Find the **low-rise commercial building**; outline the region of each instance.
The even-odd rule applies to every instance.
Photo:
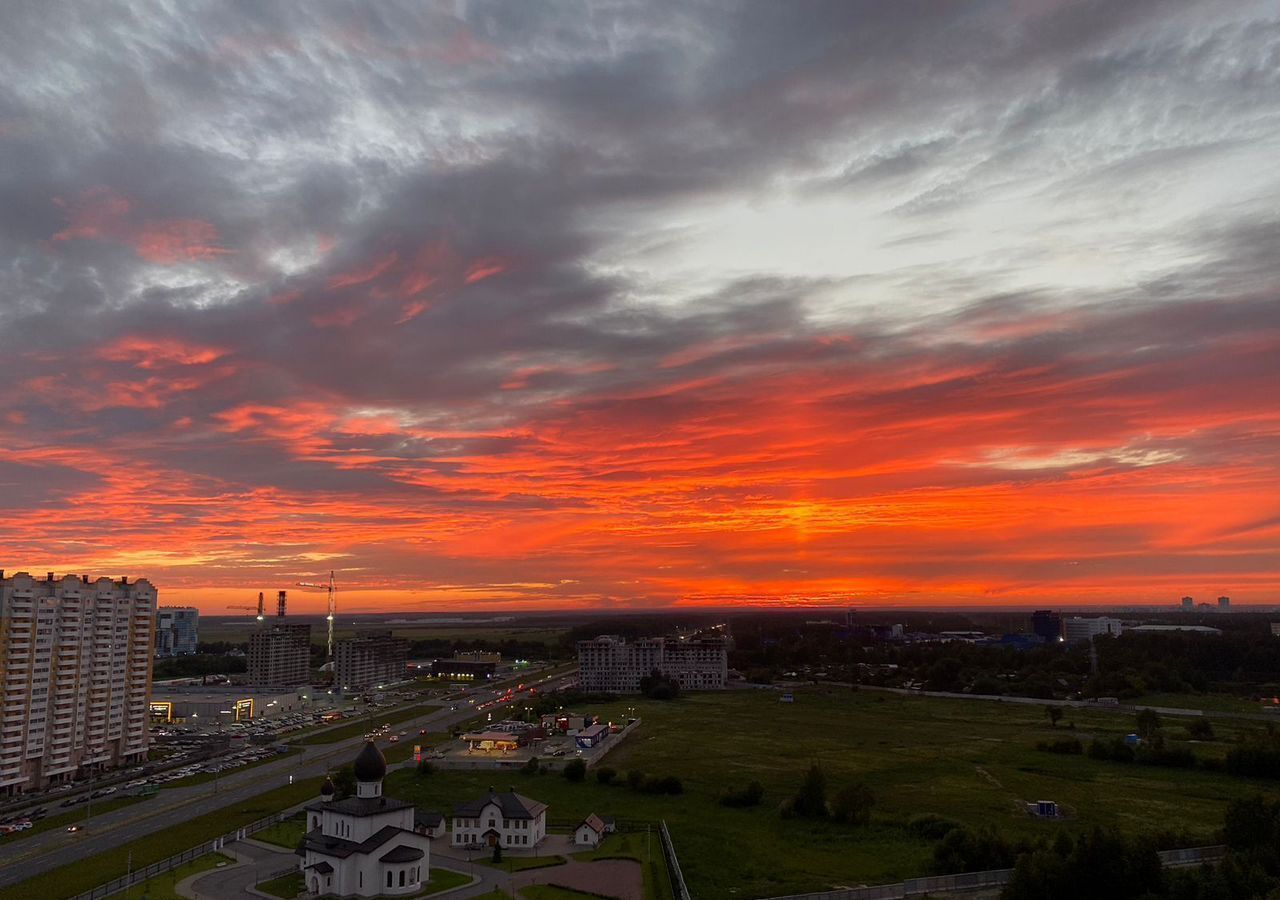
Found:
[[[199,687],[173,687],[157,690],[152,697],[149,706],[151,721],[158,724],[214,725],[254,720],[303,711],[311,707],[311,702],[305,693],[262,690],[244,686],[220,688]]]
[[[478,661],[458,659],[435,659],[431,667],[431,676],[438,678],[451,679],[461,681],[488,681],[494,677],[496,669],[496,663],[491,661]]]

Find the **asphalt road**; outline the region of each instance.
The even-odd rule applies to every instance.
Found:
[[[195,786],[163,789],[153,798],[91,818],[78,833],[69,833],[60,829],[41,833],[4,847],[4,858],[0,873],[0,887],[12,885],[73,860],[110,849],[218,809],[252,800],[265,791],[287,785],[290,777],[301,779],[323,775],[353,758],[365,741],[362,735],[330,744],[302,746],[302,753],[269,762]],[[496,686],[463,691],[456,712],[446,707],[396,725],[397,730],[411,730],[426,727],[438,732],[475,716],[477,706],[502,695]],[[532,683],[562,678],[565,673],[553,667],[554,676],[535,672]],[[518,694],[507,704],[495,704],[492,709],[524,701],[524,695]],[[174,846],[174,854],[187,848]],[[432,702],[427,697],[418,702]]]

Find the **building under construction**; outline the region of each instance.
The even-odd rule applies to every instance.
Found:
[[[250,635],[247,665],[248,684],[258,686],[294,687],[310,683],[311,626],[306,624],[293,624],[285,622],[286,592],[280,591],[278,597],[277,616],[274,621],[264,623]]]
[[[377,687],[406,680],[407,639],[392,636],[391,631],[364,632],[364,633],[337,641],[334,672],[335,677],[334,684],[343,691],[372,687]]]

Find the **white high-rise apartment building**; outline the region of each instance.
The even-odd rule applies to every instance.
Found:
[[[148,744],[147,715],[150,696],[156,591],[149,581],[68,576],[37,579],[22,571],[6,579],[0,570],[0,795],[13,794],[73,778],[79,772],[145,761]]]
[[[629,642],[619,637],[602,636],[591,640],[578,642],[579,676],[581,689],[588,692],[624,693],[639,693],[641,679],[656,671],[676,680],[684,690],[723,689],[727,680],[727,660],[728,644],[725,638],[717,636],[679,640],[660,638],[648,638]]]

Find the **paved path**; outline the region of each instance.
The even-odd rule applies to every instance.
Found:
[[[280,849],[270,849],[258,843],[249,841],[240,841],[226,845],[223,851],[234,856],[240,864],[206,872],[183,881],[177,888],[178,893],[193,900],[259,900],[261,895],[248,890],[260,881],[274,877],[280,870],[297,865],[297,858],[293,853]]]
[[[80,857],[104,851],[190,820],[194,816],[255,800],[262,792],[289,784],[291,778],[300,779],[322,775],[351,759],[364,741],[363,735],[329,744],[303,746],[301,753],[234,773],[200,785],[163,789],[153,798],[88,819],[81,831],[72,834],[58,828],[4,846],[4,865],[0,867],[0,888],[15,884]],[[476,715],[475,706],[460,703],[456,712],[447,706],[396,725],[403,730],[427,727],[439,732]],[[500,694],[496,686],[469,690],[464,696],[480,703]],[[559,667],[552,667],[552,680],[563,677]],[[510,704],[524,701],[523,695],[515,695]],[[546,673],[536,673],[535,680],[543,679]],[[495,710],[507,704],[499,703],[490,708]],[[188,848],[175,846],[174,853]],[[417,703],[433,702],[425,697]]]

